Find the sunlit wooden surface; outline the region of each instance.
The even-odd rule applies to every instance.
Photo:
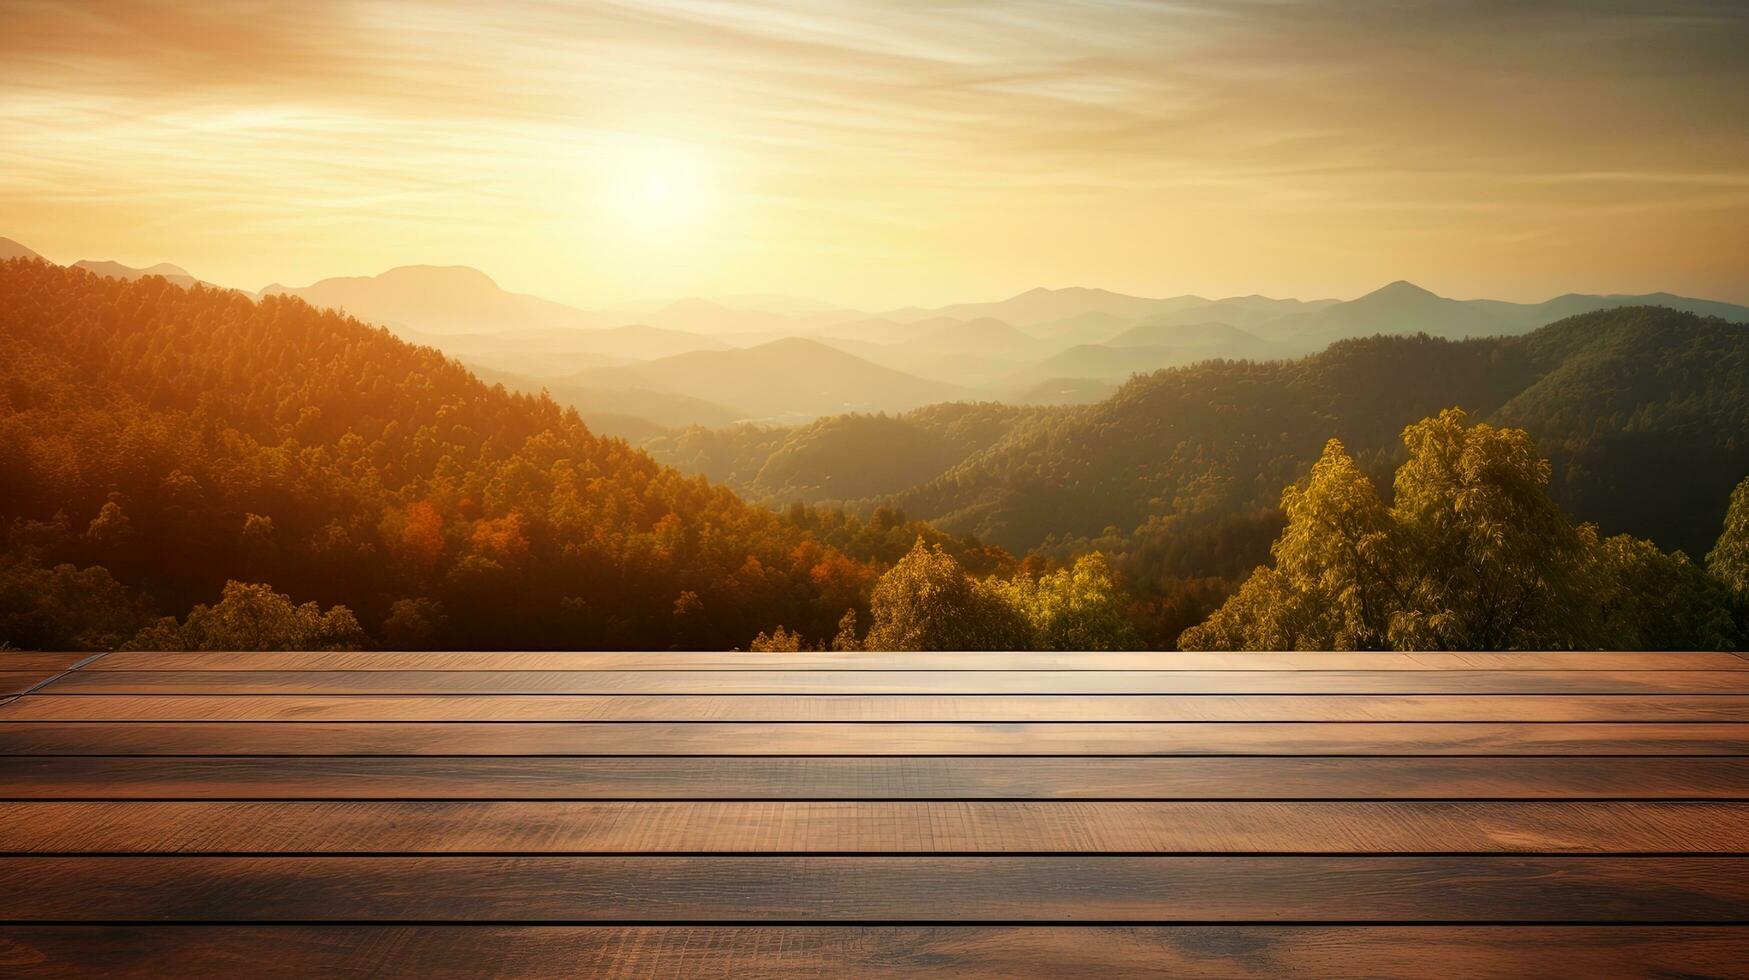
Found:
[[[1749,965],[1749,662],[1733,654],[267,654],[0,654],[0,967],[8,975],[500,975],[523,976],[1122,975],[1744,975]]]

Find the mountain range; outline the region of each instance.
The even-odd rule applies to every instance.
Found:
[[[250,296],[291,295],[383,325],[405,340],[437,348],[515,389],[548,390],[607,432],[648,435],[663,428],[741,420],[791,424],[845,412],[902,412],[933,401],[968,399],[1034,404],[1092,403],[1133,376],[1209,360],[1275,361],[1304,357],[1347,337],[1424,334],[1447,339],[1519,335],[1564,317],[1611,308],[1648,304],[1736,321],[1749,320],[1749,307],[1667,294],[1559,296],[1541,303],[1451,299],[1401,280],[1351,300],[1178,296],[1152,299],[1093,288],[1032,289],[1002,300],[863,312],[786,296],[744,296],[730,302],[700,298],[591,311],[503,289],[483,272],[464,266],[404,266],[373,276],[331,278],[298,288],[275,283]],[[78,266],[117,279],[159,274],[183,286],[200,280],[168,263],[139,269],[112,262],[80,261]],[[37,254],[16,242],[0,238],[0,256]]]
[[[407,287],[421,282],[465,307],[513,318],[463,332],[460,319],[380,328],[275,292],[246,301],[172,266],[52,265],[1,242],[14,258],[0,263],[0,366],[12,393],[0,437],[21,476],[0,483],[0,514],[20,518],[13,571],[37,579],[85,564],[117,578],[82,578],[120,618],[106,634],[124,640],[153,615],[190,607],[239,574],[360,610],[386,643],[413,633],[450,645],[548,647],[582,635],[605,645],[731,643],[782,621],[822,636],[865,596],[871,580],[922,536],[988,568],[1072,559],[1096,550],[1168,619],[1181,586],[1216,597],[1264,560],[1283,523],[1279,499],[1334,437],[1381,487],[1403,456],[1402,427],[1456,405],[1478,420],[1527,430],[1550,463],[1551,494],[1574,517],[1701,557],[1716,536],[1730,491],[1749,466],[1749,309],[1679,297],[1563,296],[1538,305],[1449,299],[1400,281],[1351,301],[1143,300],[1094,290],[1022,293],[1000,319],[987,309],[877,315],[795,306],[722,321],[719,333],[633,323],[509,293],[472,270],[410,270],[321,286],[328,299],[417,314],[438,301]],[[743,327],[778,317],[795,331],[763,342]],[[943,372],[937,379],[891,366],[901,361]],[[844,324],[880,324],[860,338]],[[1539,316],[1581,311],[1531,328]]]
[[[1327,439],[1339,437],[1362,464],[1381,477],[1395,467],[1403,426],[1455,405],[1484,420],[1527,429],[1554,464],[1554,495],[1580,518],[1699,556],[1712,544],[1731,488],[1749,466],[1749,324],[1642,305],[1580,314],[1522,335],[1473,339],[1379,336],[1343,340],[1305,359],[1261,362],[1209,361],[1138,376],[1095,404],[1063,407],[940,405],[880,420],[829,418],[791,429],[738,428],[665,434],[645,444],[658,460],[720,480],[751,499],[843,504],[860,513],[885,505],[951,532],[972,534],[1018,552],[1077,553],[1092,547],[1137,559],[1143,571],[1181,575],[1238,574],[1265,559],[1282,487],[1300,479]],[[1198,535],[1224,535],[1227,543],[1198,551]],[[1182,555],[1186,564],[1161,571],[1164,549]]]

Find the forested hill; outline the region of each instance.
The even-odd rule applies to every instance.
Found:
[[[1641,307],[1569,318],[1523,338],[1522,345],[1538,379],[1494,413],[1493,421],[1528,429],[1555,466],[1554,496],[1582,519],[1597,522],[1607,530],[1629,532],[1698,557],[1710,546],[1726,506],[1720,495],[1749,472],[1749,325],[1655,308]]]
[[[13,642],[75,643],[54,633],[56,621],[80,623],[82,644],[124,642],[135,619],[214,601],[228,578],[265,583],[300,600],[347,604],[376,640],[465,647],[731,647],[779,624],[827,635],[847,607],[864,604],[873,572],[786,520],[700,478],[683,476],[620,441],[597,437],[549,400],[486,386],[452,360],[291,296],[262,299],[150,277],[128,282],[27,258],[0,262],[0,516],[6,531],[0,586],[32,599],[34,611],[7,625]],[[48,573],[59,563],[96,571]]]
[[[751,499],[777,505],[795,500],[810,502],[862,500],[902,491],[929,480],[995,443],[1021,421],[1069,411],[1065,409],[988,403],[955,402],[928,406],[898,415],[851,414],[831,416],[793,428],[740,425],[713,429],[697,427],[668,431],[645,440],[642,445],[661,461],[727,484]]]
[[[1455,341],[1422,337],[1378,337],[1338,342],[1320,354],[1292,362],[1214,362],[1137,377],[1106,402],[1065,414],[1042,415],[1014,427],[1002,442],[892,499],[908,513],[1015,548],[1031,547],[1050,537],[1098,536],[1109,526],[1126,535],[1177,515],[1239,513],[1273,504],[1282,486],[1301,478],[1327,438],[1337,437],[1377,474],[1396,461],[1402,427],[1447,406],[1527,429],[1556,465],[1555,495],[1575,516],[1699,555],[1711,544],[1731,489],[1749,468],[1749,327],[1662,308],[1631,307],[1574,316],[1524,336]]]
[[[1457,342],[1425,337],[1381,337],[1335,344],[1320,355],[1289,362],[1212,361],[1135,378],[1104,402],[1067,412],[1040,414],[1013,427],[1001,442],[892,500],[909,514],[981,533],[1010,546],[1034,547],[1050,540],[1124,536],[1179,516],[1211,517],[1273,508],[1282,487],[1300,478],[1328,438],[1337,437],[1361,456],[1395,451],[1403,425],[1457,404],[1482,415],[1502,405],[1532,379],[1529,362],[1482,341]]]
[[[1375,477],[1387,477],[1400,456],[1402,427],[1455,405],[1475,417],[1525,427],[1555,462],[1555,495],[1580,518],[1699,555],[1711,545],[1730,489],[1749,465],[1749,327],[1658,307],[1629,307],[1576,315],[1523,336],[1452,340],[1413,335],[1344,340],[1304,360],[1264,362],[1213,361],[1136,377],[1103,403],[1074,408],[995,409],[988,406],[937,406],[889,419],[846,416],[791,430],[692,431],[650,441],[657,459],[710,474],[759,499],[862,500],[857,506],[894,505],[907,514],[1020,551],[1041,547],[1061,558],[1093,546],[1135,557],[1127,566],[1134,577],[1238,575],[1266,558],[1281,488],[1301,478],[1328,438],[1338,437]]]

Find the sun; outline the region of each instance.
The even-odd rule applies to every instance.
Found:
[[[620,149],[610,155],[610,170],[606,184],[606,208],[625,232],[647,239],[668,239],[697,229],[707,221],[717,202],[714,176],[704,153],[691,147],[669,144],[654,144]]]

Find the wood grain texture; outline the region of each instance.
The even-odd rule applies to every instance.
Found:
[[[256,755],[797,756],[949,755],[978,756],[1263,755],[1339,756],[1344,755],[1749,755],[1749,724],[1711,723],[1150,723],[560,723],[295,723],[209,722],[117,723],[0,721],[0,755]]]
[[[1293,921],[1316,922],[1749,922],[1749,860],[1699,857],[1108,857],[1052,857],[14,857],[0,858],[0,919],[34,921],[569,921],[1048,922]]]
[[[183,926],[0,926],[0,967],[49,978],[408,976],[427,978],[673,977],[731,980],[752,976],[789,980],[836,976],[940,977],[949,967],[955,977],[1103,978],[1142,975],[1220,977],[1426,977],[1520,978],[1527,976],[1691,977],[1740,975],[1749,957],[1749,928],[1710,926],[1024,926],[296,926]]]
[[[80,662],[96,655],[90,653],[78,652],[0,651],[0,671],[36,671],[53,672],[69,669]]]
[[[88,670],[258,670],[287,671],[384,670],[690,670],[799,669],[838,670],[1201,670],[1252,671],[1365,669],[1405,671],[1462,669],[1583,670],[1749,669],[1749,662],[1725,652],[1601,652],[1405,653],[1398,652],[1266,653],[1105,652],[844,652],[786,653],[706,652],[166,652],[127,651],[108,654]]]
[[[1646,799],[1749,800],[1749,759],[1721,757],[1280,758],[1258,757],[1204,758],[684,758],[230,758],[0,757],[0,795],[12,799],[323,799],[918,800],[945,799],[984,800],[1287,800]]]
[[[1606,722],[1742,722],[1749,718],[1749,695],[1483,695],[1463,697],[1440,695],[1193,695],[815,695],[439,695],[435,696],[203,695],[110,696],[37,694],[0,705],[0,721],[275,722],[421,721],[814,722]]]
[[[134,802],[0,802],[0,852],[83,854],[164,853],[719,853],[1309,853],[1749,853],[1749,803],[1434,803],[1334,802],[1326,803],[818,802]]]
[[[1749,670],[1580,671],[1436,670],[1154,671],[915,671],[893,670],[839,671],[779,670],[686,671],[218,671],[81,671],[64,675],[43,689],[53,694],[234,694],[421,695],[444,694],[1335,694],[1749,694]]]
[[[58,672],[54,669],[24,669],[22,670],[0,670],[0,696],[16,695],[52,677]]]
[[[0,707],[0,921],[0,970],[31,975],[802,976],[941,972],[963,975],[1737,975],[1749,955],[1749,661],[1727,654],[926,654],[128,654],[109,655],[62,676],[61,660],[18,661],[52,682]]]

